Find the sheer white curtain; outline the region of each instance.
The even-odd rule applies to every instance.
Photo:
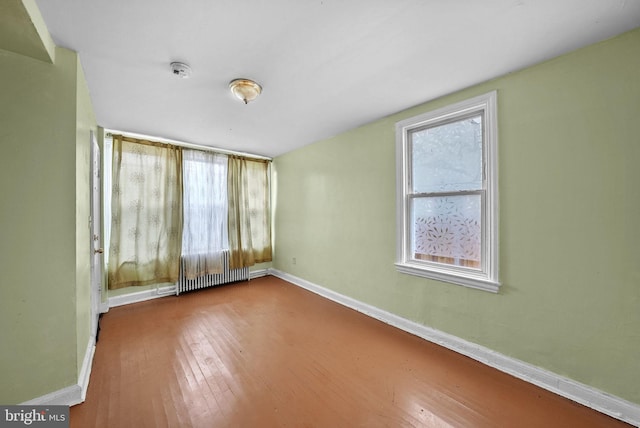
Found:
[[[183,214],[184,218],[182,238],[182,255],[184,262],[184,275],[191,279],[201,275],[219,273],[223,271],[222,252],[228,249],[228,241],[227,218],[228,214],[227,187],[227,155],[195,150],[183,149]]]

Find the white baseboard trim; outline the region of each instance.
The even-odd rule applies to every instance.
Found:
[[[109,308],[141,302],[176,294],[176,285],[168,286],[146,290],[138,292],[130,293],[112,297],[109,297],[108,302],[105,306],[107,306],[107,310],[103,310],[101,306],[101,313],[107,312]],[[249,280],[269,275],[269,269],[261,269],[249,272]]]
[[[149,300],[168,296],[176,294],[176,286],[172,285],[143,291],[125,294],[119,296],[109,297],[107,307],[109,308],[141,302]],[[249,271],[249,280],[269,275],[268,269],[259,269],[261,270]],[[103,313],[108,311],[108,309],[105,311],[100,310]]]
[[[169,286],[147,290],[111,297],[109,297],[108,302],[109,308],[136,303],[163,297],[170,295],[175,295],[176,291],[176,287],[174,284],[173,286]]]
[[[109,310],[109,304],[108,300],[105,302],[100,302],[99,312],[100,314],[107,313]]]
[[[78,379],[78,383],[47,394],[22,403],[21,405],[43,406],[50,405],[63,405],[72,406],[81,403],[85,401],[91,371],[92,363],[95,351],[95,338],[91,337],[88,343]]]
[[[79,403],[82,395],[81,387],[76,384],[33,399],[19,404],[22,405],[31,405],[35,406],[46,405],[66,405],[71,406]]]
[[[285,272],[270,267],[269,273],[286,281],[395,327],[459,353],[518,378],[615,418],[632,424],[640,427],[640,405],[628,401],[549,371],[441,331],[409,320],[341,294]]]
[[[258,270],[250,271],[249,274],[249,279],[253,279],[269,275],[269,269],[260,269]]]
[[[86,395],[89,383],[93,360],[95,353],[96,346],[95,341],[95,336],[92,336],[89,341],[85,354],[78,381],[78,385],[81,389],[81,400],[73,404],[78,404],[85,401]]]

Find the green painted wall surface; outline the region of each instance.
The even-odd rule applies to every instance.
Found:
[[[76,87],[77,55],[59,48],[54,65],[0,50],[0,149],[0,193],[2,200],[0,211],[0,327],[0,403],[7,404],[23,402],[77,383],[76,328]]]
[[[558,58],[427,103],[276,158],[274,180],[277,186],[275,229],[275,268],[396,314],[576,380],[636,403],[640,403],[640,262],[640,191],[640,138],[637,123],[640,112],[640,29]],[[395,268],[395,123],[400,120],[493,90],[499,90],[500,276],[503,286],[498,295],[398,273]]]
[[[79,375],[91,335],[91,263],[92,245],[89,218],[91,214],[91,151],[90,136],[91,131],[97,132],[97,125],[87,85],[81,63],[77,59],[76,101],[76,223],[76,335],[77,374]]]
[[[0,49],[27,56],[47,62],[53,62],[55,55],[55,46],[48,32],[35,0],[3,0],[0,4]]]

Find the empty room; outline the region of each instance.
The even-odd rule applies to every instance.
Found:
[[[139,427],[640,427],[640,136],[640,1],[604,0],[442,2],[433,0],[193,1],[3,0],[0,4],[0,237],[0,426]]]

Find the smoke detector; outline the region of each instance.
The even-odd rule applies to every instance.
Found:
[[[190,77],[192,72],[190,67],[186,64],[178,62],[172,62],[170,65],[172,72],[173,75],[181,78],[185,79]]]

